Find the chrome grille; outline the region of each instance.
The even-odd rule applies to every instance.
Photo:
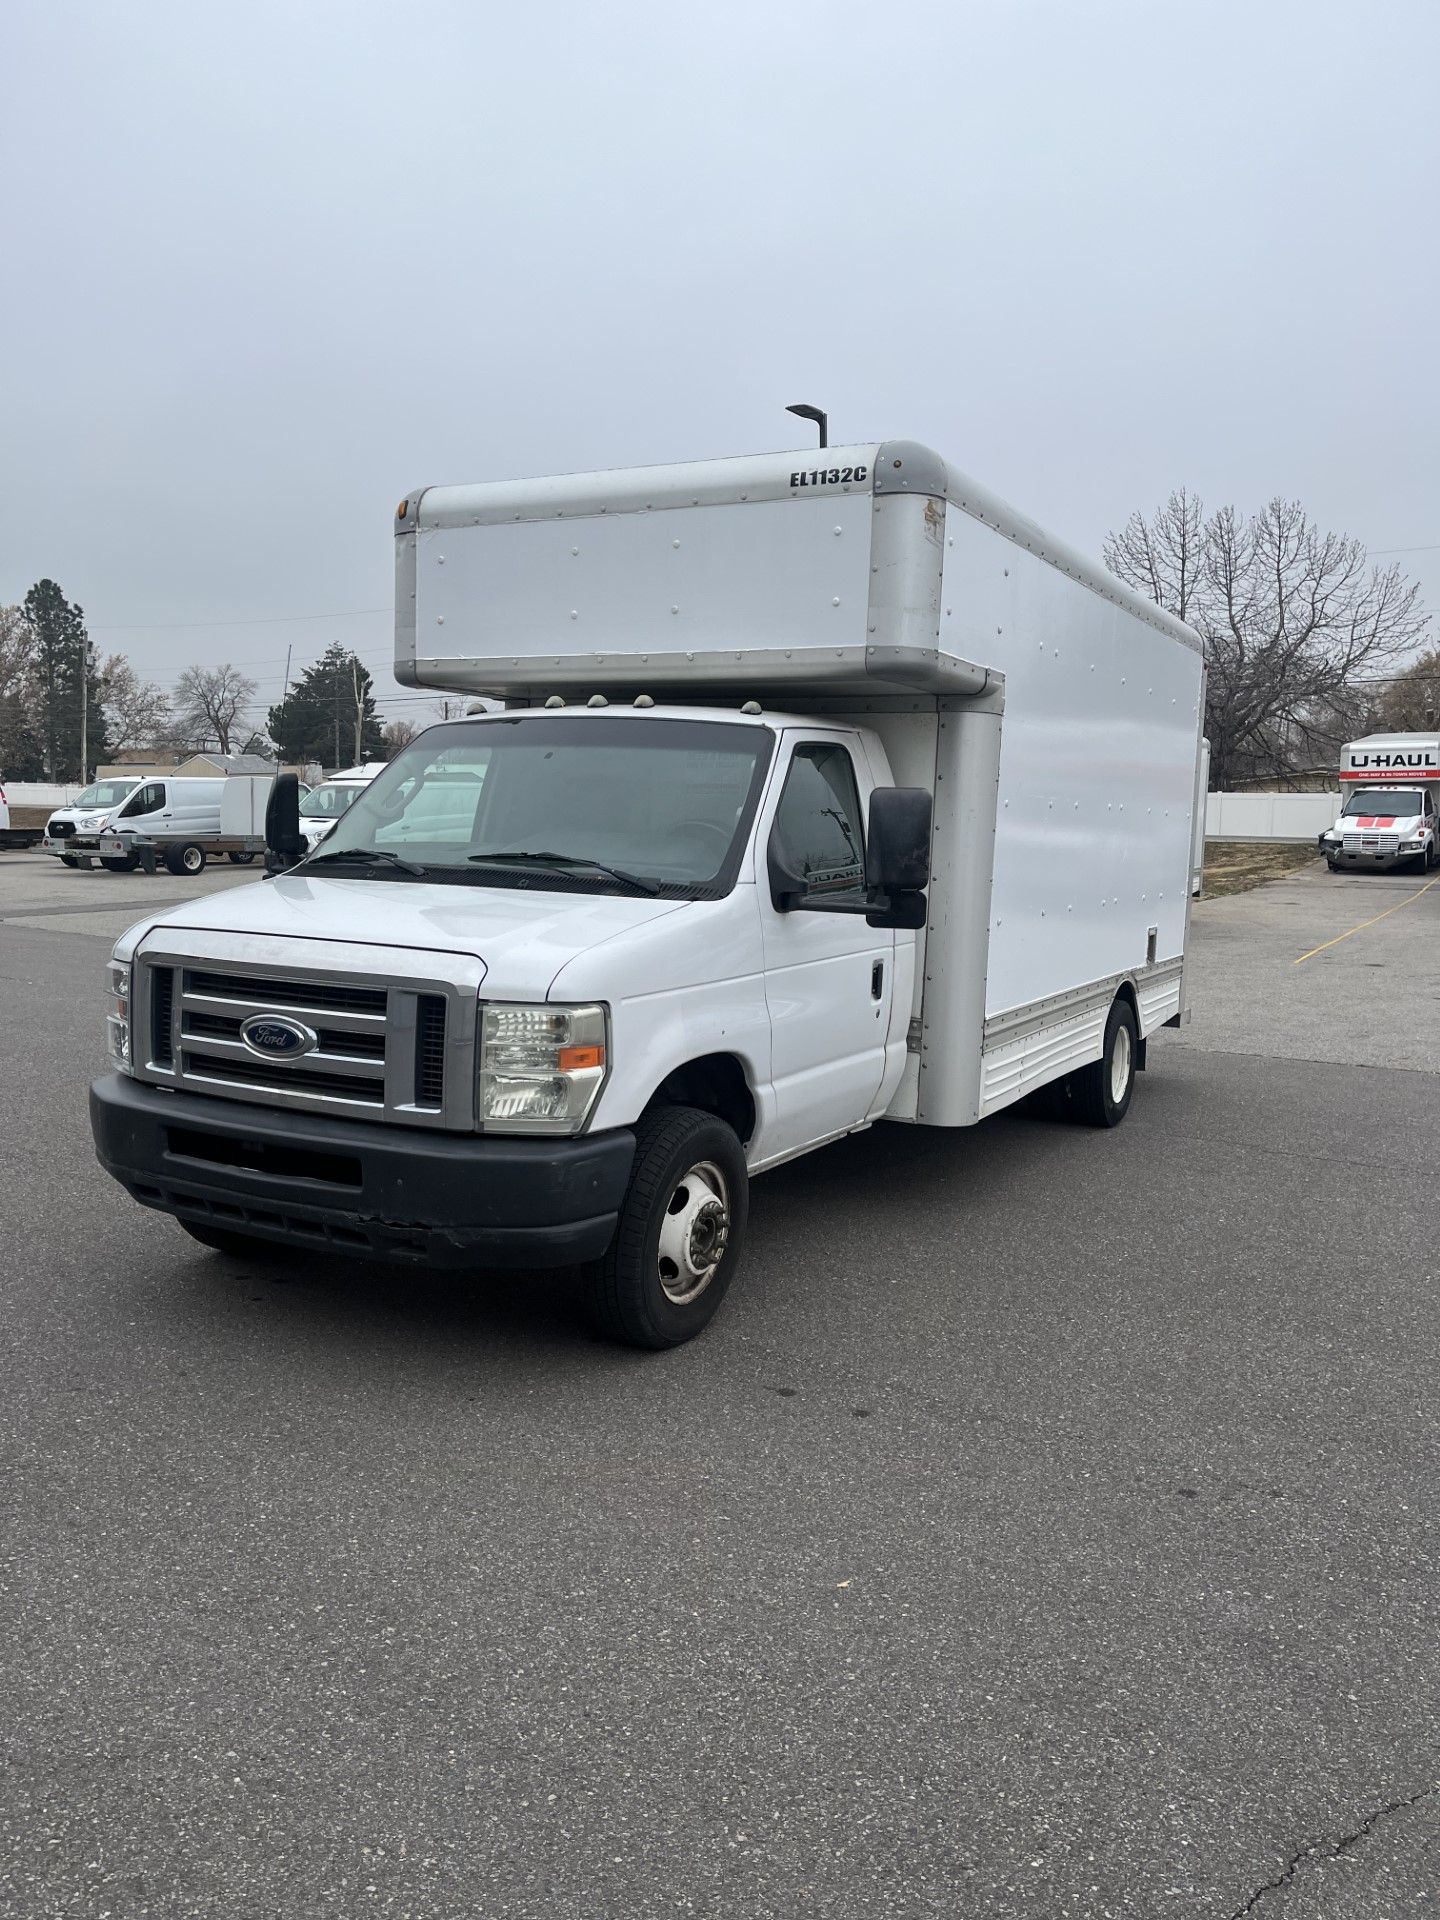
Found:
[[[143,1029],[134,1035],[140,1078],[217,1097],[340,1115],[454,1129],[473,1129],[475,998],[441,982],[380,980],[311,972],[187,965],[179,956],[145,953],[132,1004]],[[285,1058],[260,1056],[242,1038],[242,1024],[253,1015],[290,1015],[317,1036],[314,1050]]]
[[[259,1004],[270,1012],[288,1008],[384,1016],[388,1005],[385,988],[353,986],[341,981],[322,981],[224,973],[201,969],[187,969],[186,987],[188,995],[240,1004],[248,1010]]]

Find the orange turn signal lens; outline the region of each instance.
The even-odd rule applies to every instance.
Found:
[[[561,1047],[558,1051],[557,1059],[559,1071],[566,1072],[603,1066],[605,1061],[605,1048],[599,1045]]]
[[[397,510],[397,518],[402,520],[406,518],[408,510],[408,499],[401,502]]]

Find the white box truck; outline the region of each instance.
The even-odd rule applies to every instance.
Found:
[[[1424,872],[1440,862],[1440,831],[1437,827],[1437,791],[1440,787],[1440,733],[1377,733],[1347,744],[1342,749],[1339,776],[1343,798],[1338,819],[1318,836],[1318,844],[1332,872],[1357,869],[1388,870],[1404,864]]]
[[[823,466],[785,455],[415,492],[397,512],[396,673],[404,683],[502,697],[505,709],[430,728],[381,772],[307,855],[290,784],[276,785],[271,879],[141,921],[114,948],[108,1033],[112,1072],[91,1089],[98,1157],[135,1198],[222,1250],[287,1245],[447,1266],[582,1264],[596,1317],[618,1339],[663,1348],[696,1334],[717,1307],[741,1256],[749,1177],[879,1121],[966,1127],[1053,1083],[1075,1118],[1108,1128],[1124,1117],[1151,1032],[1181,1019],[1204,672],[1198,637],[919,445],[895,442],[825,451]]]

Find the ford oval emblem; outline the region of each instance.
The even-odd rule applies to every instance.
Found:
[[[254,1014],[242,1020],[239,1031],[242,1042],[256,1055],[269,1060],[285,1060],[296,1059],[317,1049],[320,1040],[314,1030],[287,1016],[267,1014]]]

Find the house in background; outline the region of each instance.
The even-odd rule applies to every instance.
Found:
[[[275,762],[259,754],[206,752],[185,755],[178,750],[137,748],[121,751],[112,762],[96,768],[97,779],[147,776],[153,774],[168,774],[177,777],[212,777],[228,775],[269,775],[279,771],[295,772],[305,784],[313,784],[318,775],[318,769],[296,766],[277,767]]]
[[[207,751],[193,754],[179,762],[173,770],[177,777],[208,777],[233,774],[273,774],[276,770],[276,763],[262,755],[247,753],[225,753]]]

